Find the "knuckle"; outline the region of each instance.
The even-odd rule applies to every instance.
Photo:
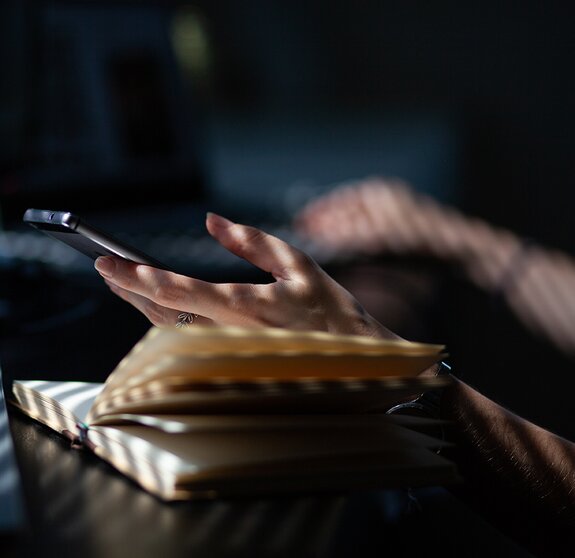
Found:
[[[152,296],[152,300],[158,304],[164,306],[174,308],[180,298],[178,291],[174,286],[165,282],[158,282],[154,287]]]
[[[269,301],[269,294],[268,285],[256,285],[255,284],[227,284],[222,299],[225,300],[225,306],[227,317],[235,323],[242,322],[251,322],[260,320],[263,314],[265,314]]]
[[[316,268],[316,262],[311,256],[304,252],[296,249],[295,248],[292,256],[294,267],[301,271],[310,271]]]
[[[241,285],[235,284],[229,286],[228,299],[229,308],[235,313],[242,313],[246,308],[250,308],[254,303],[257,304],[256,298],[254,295],[254,289],[249,285]]]
[[[248,251],[251,246],[260,242],[266,237],[266,233],[256,228],[239,224],[235,224],[234,227],[237,227],[238,234],[235,235],[233,240],[234,246],[236,250],[243,253]]]
[[[299,297],[307,306],[311,306],[316,303],[319,295],[317,286],[313,282],[309,281],[304,281],[299,284],[298,291]]]

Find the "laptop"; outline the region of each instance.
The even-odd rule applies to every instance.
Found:
[[[0,106],[0,117],[5,109],[7,118],[0,119],[0,138],[11,138],[12,160],[0,151],[0,199],[1,227],[6,234],[0,241],[0,254],[19,260],[39,261],[71,271],[91,271],[92,263],[66,246],[59,246],[21,222],[27,208],[71,211],[83,217],[89,223],[119,237],[178,271],[208,279],[250,270],[251,266],[224,251],[208,236],[204,225],[207,210],[220,212],[232,218],[238,218],[238,206],[227,201],[213,187],[210,180],[209,135],[203,113],[205,106],[182,66],[186,61],[178,53],[173,28],[180,25],[180,35],[187,33],[184,25],[196,25],[185,12],[179,20],[176,7],[166,2],[124,3],[74,3],[58,1],[6,4],[0,13],[8,34],[12,28],[21,30],[10,57],[14,78],[5,86],[12,91]],[[23,66],[31,67],[29,83],[18,69]],[[27,120],[34,116],[35,125],[31,130]],[[23,94],[33,89],[35,96]]]
[[[13,77],[1,93],[0,140],[11,137],[10,149],[2,149],[0,157],[0,227],[9,235],[3,239],[2,256],[34,260],[39,253],[49,263],[65,262],[70,271],[88,269],[92,263],[68,249],[49,245],[21,221],[28,207],[70,211],[80,214],[88,221],[115,234],[138,233],[139,238],[129,238],[147,251],[151,237],[175,230],[201,236],[209,196],[203,154],[204,133],[199,103],[185,84],[170,32],[174,21],[174,6],[161,2],[125,4],[52,2],[7,3],[0,8],[0,19],[7,34],[17,28],[7,60]],[[25,78],[21,67],[32,68]],[[150,247],[165,252],[165,246]]]
[[[201,63],[201,53],[180,41],[196,33],[201,22],[184,6],[158,1],[125,3],[51,1],[3,3],[0,7],[0,29],[10,47],[5,71],[11,75],[0,92],[0,228],[8,234],[0,236],[0,256],[73,270],[93,272],[90,259],[45,237],[21,222],[27,208],[71,211],[80,215],[90,223],[120,237],[174,269],[206,280],[258,279],[252,267],[219,247],[205,232],[205,214],[208,209],[259,227],[303,248],[323,264],[333,257],[303,243],[289,227],[291,216],[306,200],[350,178],[385,172],[423,184],[444,188],[452,174],[436,162],[448,159],[454,145],[450,127],[414,116],[415,123],[374,122],[372,114],[344,122],[337,138],[332,123],[314,112],[313,118],[303,115],[296,123],[290,114],[273,115],[269,120],[259,113],[243,121],[206,118],[207,98],[200,95],[198,76],[189,70]]]

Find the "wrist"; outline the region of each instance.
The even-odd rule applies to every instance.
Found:
[[[419,416],[434,419],[440,419],[442,415],[441,408],[443,390],[450,387],[434,389],[425,392],[414,399],[400,403],[387,410],[386,414],[403,414]],[[441,376],[451,376],[451,367],[446,363],[441,361],[421,374],[436,377]]]
[[[498,290],[510,271],[515,267],[515,263],[522,259],[522,255],[525,250],[525,243],[517,236],[505,230],[496,229],[482,222],[476,222],[468,233],[469,243],[460,261],[463,270],[471,280],[482,288],[488,291]]]

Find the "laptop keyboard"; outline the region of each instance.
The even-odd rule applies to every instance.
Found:
[[[181,273],[200,276],[206,273],[222,275],[228,273],[232,274],[253,270],[253,266],[229,252],[208,235],[199,235],[197,229],[165,233],[115,233],[115,236],[142,250],[171,268]],[[6,231],[0,234],[0,257],[13,261],[39,263],[58,270],[81,273],[94,271],[92,260],[63,243],[31,229],[30,231]],[[311,243],[303,241],[296,233],[287,226],[269,225],[262,223],[258,227],[282,239],[312,255],[320,263],[334,260],[335,255],[319,249]]]

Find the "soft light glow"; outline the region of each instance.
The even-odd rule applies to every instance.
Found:
[[[204,87],[208,85],[213,57],[205,18],[194,8],[187,6],[176,11],[173,19],[172,32],[172,41],[176,56],[184,74],[195,84]]]

